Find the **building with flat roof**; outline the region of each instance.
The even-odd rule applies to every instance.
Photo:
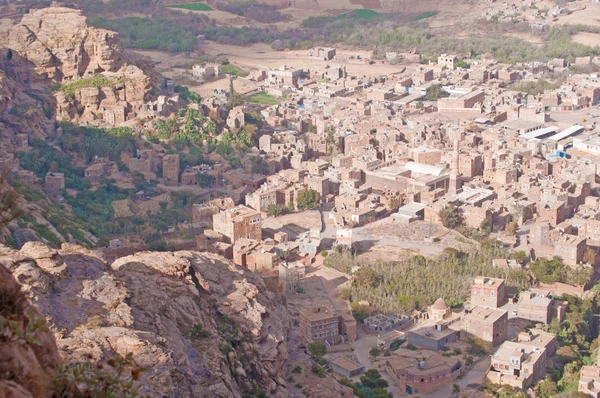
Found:
[[[525,343],[506,341],[498,348],[495,354],[492,355],[491,366],[486,375],[487,379],[495,384],[502,385],[508,385],[520,389],[526,389],[543,378],[546,372],[546,350],[535,347]]]
[[[600,398],[600,366],[597,364],[590,366],[582,366],[580,373],[580,377],[578,385],[578,391],[590,397]]]
[[[392,355],[385,358],[385,370],[393,378],[400,390],[410,396],[416,396],[424,394],[428,394],[452,383],[455,378],[460,374],[462,368],[462,364],[458,358],[441,356],[434,353],[419,352],[416,356],[414,352],[400,349],[392,353]]]
[[[241,205],[222,211],[213,215],[213,230],[224,236],[225,241],[232,244],[241,239],[250,239],[260,241],[262,238],[261,217],[261,213],[243,205]]]
[[[471,304],[474,306],[481,306],[493,308],[497,308],[503,304],[505,297],[505,283],[504,279],[484,277],[480,276],[475,278],[471,291]]]
[[[344,356],[339,356],[329,362],[332,370],[332,371],[341,376],[348,379],[354,377],[358,376],[364,372],[366,368],[352,360]]]
[[[300,313],[300,330],[304,341],[309,342],[313,342],[315,341],[332,343],[340,340],[339,325],[339,318],[337,313],[330,309],[325,307],[315,307],[313,308],[306,309]]]
[[[484,307],[480,306],[475,307],[466,311],[462,321],[461,329],[464,333],[461,338],[473,336],[496,345],[506,341],[508,329],[508,312],[504,310]]]
[[[418,347],[433,351],[440,351],[446,344],[458,341],[459,334],[457,330],[451,329],[444,323],[439,323],[408,331],[407,336],[407,343]]]
[[[63,173],[52,172],[48,172],[45,177],[45,188],[48,190],[61,190],[65,188],[65,179]]]
[[[173,155],[168,155],[164,156],[162,161],[163,171],[163,175],[166,184],[171,185],[176,185],[179,183],[180,167],[180,162],[179,155],[175,154]]]

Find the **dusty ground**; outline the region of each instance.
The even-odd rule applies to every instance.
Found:
[[[122,200],[114,201],[112,202],[112,206],[114,210],[114,218],[129,217],[134,215],[129,206],[131,201],[128,199],[124,199],[126,200]]]
[[[417,254],[428,255],[433,255],[441,253],[445,247],[452,247],[458,250],[466,250],[473,247],[476,244],[466,239],[456,232],[437,225],[432,224],[422,221],[415,222],[410,224],[401,224],[396,222],[393,217],[389,217],[354,230],[353,238],[358,243],[360,250],[370,251],[364,255],[370,256],[371,249],[375,254],[375,258],[377,258],[377,253],[385,253],[385,246],[390,246]],[[434,243],[424,243],[424,239],[430,234],[440,240]]]
[[[600,34],[594,33],[582,32],[572,36],[572,40],[575,42],[586,45],[593,46],[600,46]]]
[[[281,67],[285,65],[297,68],[314,69],[323,69],[329,64],[335,64],[336,61],[327,62],[308,58],[308,51],[273,51],[268,44],[256,44],[246,47],[242,47],[220,44],[213,42],[208,42],[202,46],[206,54],[217,56],[225,56],[233,63],[238,65],[246,70],[277,68]],[[402,70],[403,66],[397,64],[397,66],[379,62],[373,65],[369,65],[366,61],[348,60],[343,62],[347,67],[347,73],[360,76],[378,76],[384,74],[393,73]],[[359,55],[364,59],[368,59],[373,54],[369,51],[354,51],[338,49],[338,59],[344,59]]]
[[[585,9],[578,10],[568,15],[562,15],[558,17],[557,24],[580,24],[596,26],[600,26],[600,4],[593,4],[590,2],[585,3]]]
[[[316,229],[321,230],[321,220],[320,213],[314,209],[307,211],[285,215],[278,217],[269,217],[263,220],[262,224],[263,228],[269,228],[275,230],[280,230],[287,233],[291,240],[303,233],[308,232],[312,229]]]

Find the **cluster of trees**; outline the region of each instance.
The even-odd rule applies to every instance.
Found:
[[[137,17],[133,17],[117,19],[109,19],[102,17],[97,17],[90,20],[90,23],[94,26],[118,32],[124,47],[165,51],[174,53],[177,52],[188,52],[193,50],[198,42],[197,34],[194,30],[175,21],[167,19],[153,19]]]
[[[580,266],[576,268],[565,266],[560,258],[556,256],[550,260],[543,258],[539,258],[529,264],[529,270],[535,276],[536,281],[549,284],[559,282],[565,283],[571,285],[585,285],[590,279],[594,272],[592,268],[584,268]]]
[[[85,158],[86,162],[91,162],[95,156],[102,157],[107,157],[111,160],[116,162],[120,161],[121,152],[125,151],[135,155],[136,147],[134,139],[133,130],[127,127],[106,128],[88,127],[80,127],[64,123],[60,125],[63,129],[63,133],[59,140],[60,147],[65,151],[70,152],[74,152]]]
[[[360,382],[352,383],[345,379],[341,380],[340,384],[344,385],[353,389],[353,392],[356,397],[363,398],[392,398],[392,394],[387,391],[388,382],[382,378],[380,373],[375,369],[368,369],[360,378]]]
[[[274,23],[282,21],[286,19],[285,15],[279,12],[277,8],[271,5],[256,2],[255,0],[216,0],[213,4],[215,8],[248,18],[263,23]]]
[[[318,208],[320,197],[318,192],[311,189],[305,189],[298,195],[297,204],[298,209],[302,210]]]
[[[395,261],[366,262],[358,260],[348,252],[339,253],[335,252],[329,254],[325,260],[325,264],[348,274],[356,265],[361,269],[355,273],[353,285],[342,294],[353,302],[367,301],[385,313],[403,312],[426,307],[441,297],[452,302],[461,300],[468,296],[474,277],[482,275],[505,278],[508,286],[526,286],[528,281],[526,272],[522,270],[502,270],[492,266],[492,259],[508,256],[504,250],[490,245],[484,245],[479,249],[464,253],[448,247],[439,257],[427,258],[420,256],[408,256]]]
[[[574,393],[578,392],[579,372],[583,365],[593,365],[597,356],[600,340],[598,336],[598,320],[596,315],[600,307],[600,302],[598,296],[584,299],[569,295],[564,295],[560,298],[568,302],[565,322],[560,323],[556,318],[550,325],[550,331],[556,334],[560,345],[553,368],[549,368],[550,377],[545,379],[538,384],[535,389],[536,397],[549,398],[563,394]]]
[[[429,101],[435,101],[439,99],[439,98],[448,97],[449,95],[448,93],[442,90],[442,84],[433,84],[427,91],[427,95],[426,93],[425,99]]]
[[[317,44],[328,45],[339,43],[359,48],[377,48],[381,52],[411,48],[416,48],[425,54],[434,55],[447,52],[454,53],[471,53],[474,57],[488,53],[503,62],[541,61],[553,58],[564,58],[571,60],[578,56],[598,54],[599,49],[572,42],[569,30],[561,28],[552,28],[542,36],[546,44],[541,47],[520,39],[504,35],[495,35],[473,36],[463,39],[434,35],[424,29],[405,26],[392,20],[382,21],[378,19],[367,21],[363,19],[345,18],[328,19],[325,24],[322,19],[311,19],[304,21],[302,27],[280,31],[272,27],[263,28],[253,27],[223,27],[209,26],[199,30],[210,39],[224,44],[247,45],[259,42],[270,44],[279,39],[283,48],[298,49],[309,48]]]
[[[536,95],[543,94],[547,90],[553,90],[559,88],[560,84],[553,83],[548,81],[544,79],[538,79],[535,81],[524,82],[512,86],[513,90],[520,91],[526,93],[530,95]]]

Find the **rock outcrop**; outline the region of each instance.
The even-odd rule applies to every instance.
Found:
[[[26,243],[19,252],[0,246],[0,271],[7,267],[21,284],[25,293],[56,334],[58,350],[65,362],[107,363],[117,355],[130,358],[136,368],[142,369],[139,378],[139,393],[154,396],[206,397],[242,397],[243,393],[257,394],[261,391],[281,397],[287,396],[283,375],[287,352],[288,312],[279,296],[267,290],[261,278],[233,265],[222,257],[206,253],[190,252],[161,253],[143,252],[119,259],[109,265],[94,252],[72,244],[64,244],[60,250],[52,250],[39,243]],[[51,376],[56,367],[53,361],[45,372]],[[22,387],[18,382],[10,388]],[[0,272],[0,283],[5,275]]]
[[[52,84],[59,87],[55,92],[54,110],[58,119],[64,118],[76,122],[83,121],[101,124],[114,125],[136,115],[144,109],[144,104],[153,99],[152,88],[158,84],[158,77],[150,61],[135,54],[123,50],[117,33],[88,26],[87,21],[80,11],[69,8],[51,7],[33,11],[23,16],[20,23],[0,25],[0,69],[11,79],[21,85],[22,89],[44,91]]]

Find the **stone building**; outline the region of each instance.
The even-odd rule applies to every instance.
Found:
[[[467,311],[463,319],[461,328],[464,333],[461,337],[475,336],[485,341],[491,342],[494,346],[506,341],[508,328],[508,311],[477,306]]]
[[[99,182],[103,179],[108,167],[106,163],[98,163],[91,165],[85,169],[84,174],[85,179],[95,182]]]
[[[446,303],[444,299],[438,298],[430,308],[429,311],[429,318],[433,320],[443,320],[451,317],[452,313],[451,309]]]
[[[310,343],[316,341],[323,342],[327,341],[332,343],[340,340],[339,325],[339,316],[333,311],[325,307],[316,307],[312,308],[306,309],[300,313],[300,330],[303,340]]]
[[[446,357],[435,354],[428,354],[424,352],[418,354],[419,359],[416,359],[414,353],[408,354],[398,351],[385,359],[385,369],[388,374],[392,376],[401,392],[405,393],[409,396],[420,396],[431,393],[445,386],[452,384],[454,380],[460,373],[462,366],[460,360],[454,357]]]
[[[61,190],[65,188],[65,178],[63,173],[50,172],[45,175],[45,188],[48,190]]]
[[[491,308],[498,308],[503,304],[505,297],[505,283],[504,279],[483,277],[476,277],[471,290],[471,304],[475,306],[478,305]]]
[[[223,235],[226,242],[233,243],[240,239],[251,239],[259,241],[262,239],[261,218],[261,213],[243,205],[238,206],[222,211],[213,215],[213,230]]]
[[[202,203],[203,204],[192,204],[192,223],[197,225],[204,222],[209,224],[213,219],[213,215],[219,212],[219,209],[215,206]]]
[[[162,166],[163,164],[163,176],[167,185],[176,185],[179,183],[180,167],[180,162],[179,155],[175,154],[171,155],[167,155],[163,157]]]
[[[495,354],[492,355],[491,366],[486,376],[492,383],[500,385],[508,385],[520,389],[527,389],[546,375],[546,350],[524,343],[509,341],[505,341],[498,349]]]

